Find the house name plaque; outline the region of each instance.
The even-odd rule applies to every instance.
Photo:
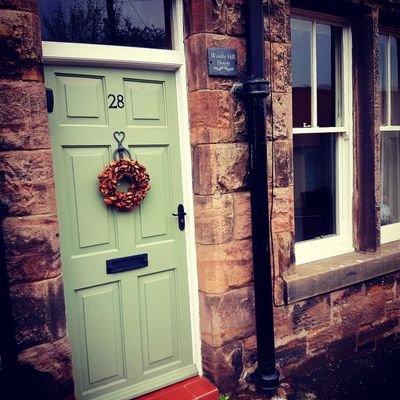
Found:
[[[236,77],[238,73],[237,70],[237,49],[219,48],[208,48],[208,76],[217,76]]]

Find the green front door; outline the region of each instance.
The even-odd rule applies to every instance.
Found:
[[[177,217],[173,216],[179,204],[183,203],[175,78],[174,73],[114,69],[48,66],[46,70],[46,86],[54,92],[54,110],[49,116],[56,180],[57,204],[59,216],[68,329],[73,355],[73,365],[77,399],[129,399],[198,373],[193,363],[185,234],[178,227]],[[112,135],[116,131],[123,131],[126,135],[124,143],[134,158],[145,166],[150,176],[151,189],[144,201],[139,207],[129,212],[117,211],[106,207],[98,190],[98,175],[112,159],[117,143]],[[136,256],[124,263],[129,270],[107,274],[107,260]]]

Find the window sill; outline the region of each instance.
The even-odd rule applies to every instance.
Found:
[[[400,240],[382,245],[379,252],[363,254],[354,252],[296,266],[296,274],[284,277],[285,293],[285,303],[289,304],[315,296],[334,291],[357,283],[400,270]]]

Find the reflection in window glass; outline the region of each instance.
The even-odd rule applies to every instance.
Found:
[[[394,132],[382,132],[381,157],[382,185],[381,223],[381,225],[385,225],[400,222],[400,198],[399,194],[400,182],[400,134],[399,130]]]
[[[388,225],[400,222],[400,128],[400,95],[399,72],[399,57],[400,39],[390,35],[380,35],[379,41],[380,45],[379,64],[380,97],[381,129],[381,186],[382,190],[381,213],[381,225]]]
[[[326,134],[302,134],[294,136],[294,180],[295,202],[295,238],[296,242],[312,239],[334,234],[336,233],[336,168],[335,164],[336,154],[336,134]]]
[[[387,125],[387,75],[387,37],[381,35],[379,38],[379,55],[380,53],[379,62],[379,76],[380,98],[380,111],[381,125]]]
[[[343,83],[342,74],[342,53],[343,29],[337,26],[296,19],[291,19],[292,63],[293,127],[297,128],[318,127],[328,127],[343,126],[343,120],[342,87]]]
[[[293,127],[301,127],[311,125],[311,29],[312,25],[310,21],[292,19],[291,25],[292,55],[292,72],[293,118]]]
[[[337,27],[321,24],[317,24],[316,39],[317,73],[317,125],[321,127],[338,126],[342,121],[335,121],[340,118],[340,114],[336,115],[336,98],[340,99],[341,95],[336,96],[337,86],[341,81],[340,75],[341,71],[339,67],[341,62],[339,58],[341,53],[342,29]],[[341,107],[338,107],[338,114]]]
[[[390,56],[391,86],[391,125],[400,125],[400,99],[399,76],[399,67],[398,56],[400,43],[400,39],[392,37],[390,37]]]
[[[40,9],[42,28],[42,39],[46,41],[84,43],[154,48],[165,49],[171,49],[171,41],[169,15],[169,0],[40,0]]]

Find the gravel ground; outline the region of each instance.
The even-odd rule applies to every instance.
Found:
[[[231,400],[359,400],[400,400],[400,392],[399,388],[400,380],[400,343],[391,344],[385,347],[381,346],[377,349],[371,349],[358,353],[356,357],[348,360],[342,360],[324,365],[318,370],[309,375],[300,376],[282,382],[280,387],[273,397],[259,394],[250,388],[246,391],[229,396]]]

